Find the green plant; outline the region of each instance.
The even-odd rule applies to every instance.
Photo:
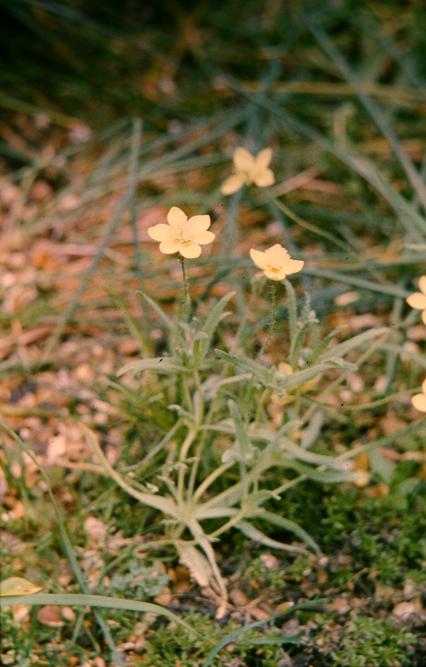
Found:
[[[288,355],[290,370],[266,366],[245,348],[243,326],[236,331],[231,350],[212,349],[213,342],[233,295],[229,293],[214,304],[206,317],[187,322],[187,285],[184,284],[184,306],[181,319],[174,321],[145,293],[144,299],[164,326],[168,350],[164,355],[132,362],[121,369],[119,374],[143,375],[143,393],[175,414],[175,424],[138,465],[138,469],[149,468],[154,452],[156,461],[162,461],[160,473],[143,485],[115,471],[102,453],[94,433],[85,428],[88,439],[107,473],[128,493],[144,504],[161,512],[164,517],[164,543],[174,544],[183,563],[188,566],[195,580],[202,586],[213,585],[222,600],[226,602],[226,586],[216,560],[214,545],[226,531],[236,528],[250,538],[270,547],[304,553],[305,547],[286,544],[269,538],[256,524],[261,521],[293,533],[318,554],[320,549],[303,528],[292,521],[267,509],[267,502],[306,479],[327,483],[355,480],[361,474],[351,469],[351,453],[337,456],[316,453],[313,449],[321,431],[322,421],[315,404],[304,400],[306,387],[326,374],[356,369],[356,365],[343,358],[360,346],[368,346],[358,360],[360,364],[373,353],[382,337],[388,335],[385,328],[372,329],[338,344],[333,344],[333,335],[320,339],[318,322],[308,302],[302,309],[298,308],[293,287],[285,280],[289,326]],[[272,426],[267,407],[273,399],[292,404],[283,411],[281,426]],[[277,468],[287,472],[286,478],[276,486],[268,484],[269,471]],[[329,389],[329,385],[319,395],[323,396]]]

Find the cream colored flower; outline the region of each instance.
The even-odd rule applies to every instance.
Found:
[[[300,260],[295,260],[291,258],[287,250],[279,244],[276,244],[265,251],[261,251],[250,249],[250,256],[255,265],[263,271],[266,277],[272,280],[279,281],[283,279],[288,275],[301,271],[304,265],[304,261]]]
[[[416,292],[412,294],[407,298],[407,302],[412,308],[422,310],[422,320],[425,325],[426,323],[426,275],[420,277],[419,284],[420,292]]]
[[[352,462],[348,461],[346,462],[352,464],[353,476],[352,480],[355,485],[361,488],[367,486],[371,478],[371,475],[369,471],[370,467],[370,457],[368,453],[364,451],[364,453],[355,458]]]
[[[183,258],[198,258],[201,254],[201,246],[211,243],[216,236],[211,232],[207,231],[211,223],[209,215],[197,215],[188,219],[185,213],[177,207],[172,207],[167,214],[167,220],[168,224],[158,224],[148,228],[148,235],[153,239],[160,242],[159,248],[162,253],[167,254],[173,254],[178,252]]]
[[[426,413],[426,378],[425,378],[422,384],[422,393],[414,395],[411,399],[411,402],[414,407],[418,410]]]
[[[274,175],[272,171],[269,167],[272,157],[272,148],[267,148],[262,150],[254,157],[246,148],[239,147],[234,150],[233,158],[235,173],[226,179],[221,187],[222,194],[227,195],[233,194],[237,191],[244,185],[250,185],[254,183],[259,187],[267,187],[274,183]]]

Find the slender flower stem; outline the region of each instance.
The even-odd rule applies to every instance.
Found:
[[[258,357],[261,357],[266,351],[270,344],[276,328],[277,322],[277,299],[278,285],[276,281],[270,281],[271,307],[271,316],[268,334],[259,352]]]
[[[190,301],[189,286],[186,271],[185,264],[185,260],[183,256],[179,256],[179,260],[181,265],[183,284],[182,308],[181,312],[182,319],[185,323],[189,317]]]
[[[277,296],[278,286],[276,281],[271,281],[271,314],[270,333],[271,337],[275,331],[277,322],[276,318],[277,310]]]

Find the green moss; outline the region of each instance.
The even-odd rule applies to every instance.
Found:
[[[262,590],[267,590],[271,592],[271,594],[282,592],[286,586],[282,568],[268,569],[260,557],[253,559],[245,570],[244,575],[244,581],[247,581],[248,586],[255,592]]]
[[[422,563],[426,555],[426,514],[422,509],[424,502],[423,489],[419,486],[407,499],[407,508],[403,508],[394,503],[392,496],[384,499],[367,497],[365,491],[349,487],[320,487],[312,483],[307,483],[301,488],[290,492],[280,503],[279,512],[303,526],[320,545],[324,552],[330,555],[335,573],[342,583],[351,575],[351,571],[374,567],[375,575],[382,584],[399,585],[412,573],[421,573]],[[336,554],[347,556],[350,567],[338,564]],[[299,561],[302,569],[304,564],[298,559],[293,566],[297,570]],[[276,537],[282,540],[282,535]]]
[[[231,622],[222,627],[215,621],[204,615],[193,613],[186,616],[185,620],[199,633],[199,638],[194,641],[182,628],[177,626],[171,631],[170,627],[161,627],[150,635],[147,647],[147,664],[151,667],[193,667],[200,664],[219,641],[238,627],[235,623]],[[276,667],[284,656],[283,648],[279,645],[281,639],[278,630],[273,629],[267,632],[255,631],[248,632],[236,643],[230,645],[228,649],[223,649],[211,663],[211,667],[223,667],[237,665],[249,665],[255,667]]]
[[[364,616],[358,616],[349,622],[345,627],[341,648],[333,656],[335,666],[342,667],[407,667],[413,664],[412,659],[417,641],[415,635],[401,629],[396,628],[391,622],[378,620]]]

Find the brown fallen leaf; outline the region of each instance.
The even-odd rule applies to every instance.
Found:
[[[21,623],[26,619],[29,614],[30,610],[30,607],[25,605],[13,605],[12,610],[13,617],[14,619],[17,623]]]
[[[42,590],[42,586],[33,583],[21,577],[10,577],[0,582],[0,595],[5,596],[24,595],[28,595],[36,593]]]
[[[41,624],[50,626],[51,627],[61,627],[66,623],[62,615],[60,607],[53,605],[46,605],[40,609],[37,615],[37,619]]]
[[[399,619],[404,621],[408,619],[413,616],[421,615],[423,610],[420,599],[416,599],[411,601],[404,601],[399,603],[394,607],[392,611],[392,615]]]
[[[92,516],[88,516],[84,522],[84,528],[87,534],[90,547],[95,547],[104,544],[107,531],[105,524],[99,519]]]
[[[265,553],[260,556],[260,559],[264,566],[269,570],[275,570],[279,568],[279,562],[278,558],[274,555],[269,553]]]

